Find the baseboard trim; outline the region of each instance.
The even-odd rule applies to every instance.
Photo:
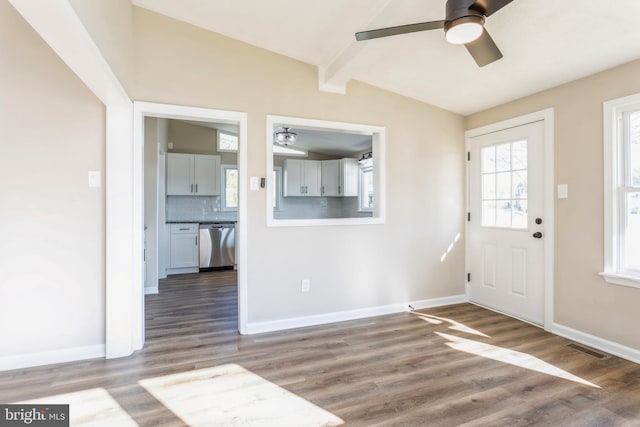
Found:
[[[144,290],[144,294],[146,295],[153,294],[157,294],[159,293],[159,289],[158,286],[153,286],[155,287],[145,287]]]
[[[554,322],[552,325],[551,332],[555,334],[572,340],[588,346],[639,364],[640,364],[640,350],[625,346],[605,339],[582,332]]]
[[[95,358],[101,358],[105,357],[105,344],[96,345],[71,348],[33,353],[21,354],[10,356],[0,357],[0,371],[4,371],[38,366],[76,361]]]
[[[247,334],[253,334],[278,331],[289,329],[327,324],[337,322],[353,320],[408,311],[410,305],[416,310],[421,309],[455,304],[467,302],[468,300],[466,295],[457,295],[453,296],[421,300],[406,303],[402,303],[371,307],[361,309],[351,310],[315,315],[260,322],[249,322],[247,325]]]

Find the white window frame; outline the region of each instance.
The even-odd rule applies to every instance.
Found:
[[[221,208],[220,206],[221,211],[225,211],[230,212],[237,211],[237,207],[228,207],[226,203],[226,171],[230,169],[238,170],[237,165],[225,164],[220,166],[221,174],[221,192],[220,190],[221,198]]]
[[[625,181],[628,164],[628,155],[626,148],[629,136],[624,126],[623,119],[624,114],[630,111],[640,110],[640,93],[609,101],[604,103],[604,230],[605,245],[604,271],[599,274],[609,283],[613,284],[640,288],[640,272],[621,268],[623,236],[624,230],[624,213],[626,193],[632,190]]]
[[[373,172],[373,165],[368,165],[370,166],[360,167],[358,175],[359,180],[358,185],[358,212],[372,212],[374,207],[367,207],[363,206],[365,192],[363,174],[367,172]]]
[[[228,135],[235,137],[239,145],[239,139],[237,134],[233,132],[217,129],[216,140],[216,147],[218,152],[231,152],[235,153],[239,150],[235,149],[231,149],[221,148],[220,143],[221,138],[219,137],[223,134]]]
[[[280,166],[273,166],[273,170],[276,174],[276,178],[274,183],[276,196],[275,205],[273,208],[276,211],[282,211],[282,188],[283,168]]]

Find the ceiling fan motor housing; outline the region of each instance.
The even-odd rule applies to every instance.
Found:
[[[474,22],[483,25],[484,23],[484,9],[474,0],[447,0],[446,5],[445,32],[451,27],[453,23],[459,24],[465,22]]]

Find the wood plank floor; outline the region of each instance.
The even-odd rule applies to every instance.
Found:
[[[220,379],[220,367],[232,366],[234,372],[258,385],[263,413],[254,412],[250,421],[257,425],[335,425],[337,417],[346,425],[451,426],[640,426],[640,365],[610,356],[601,359],[567,346],[571,342],[530,325],[469,304],[465,304],[253,336],[240,336],[237,332],[235,271],[223,271],[174,277],[160,282],[160,294],[146,297],[146,347],[130,357],[112,360],[97,359],[0,373],[0,403],[50,399],[56,395],[104,393],[134,425],[182,426],[194,423],[197,395],[184,392],[190,373],[205,373],[206,379],[192,380],[195,386],[206,384],[206,394],[210,393],[212,381]],[[235,409],[239,414],[230,414],[226,407],[227,420],[210,418],[201,425],[240,425],[242,412],[261,408],[250,402]],[[242,395],[244,385],[235,390],[223,391],[210,405],[224,405],[226,397]],[[292,414],[288,422],[276,424],[263,410]],[[273,385],[280,406],[269,406],[268,385]],[[97,423],[104,414],[84,417],[86,425]],[[191,408],[192,414],[183,413],[180,405]],[[292,404],[281,403],[285,394]]]

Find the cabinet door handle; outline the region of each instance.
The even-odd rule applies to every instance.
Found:
[[[305,186],[305,194],[309,193],[308,192],[308,188],[309,187]]]
[[[195,184],[195,191],[197,194],[198,190],[198,184]]]
[[[191,184],[190,189],[191,187],[190,192],[193,193],[193,184]]]
[[[324,186],[321,186],[321,194],[325,194],[324,193],[325,189],[324,191]]]
[[[340,184],[338,187],[338,194],[341,194],[342,193]]]
[[[189,230],[189,228],[179,228],[180,231],[185,231]]]
[[[198,244],[198,237],[196,234],[195,239],[195,246],[199,245]]]

